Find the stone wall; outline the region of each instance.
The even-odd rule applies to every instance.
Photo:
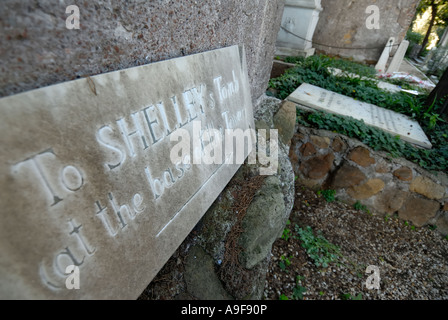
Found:
[[[444,235],[448,234],[448,176],[444,173],[440,172],[435,175],[402,158],[393,158],[382,152],[376,152],[357,140],[338,134],[327,131],[299,127],[292,140],[290,155],[296,175],[300,183],[317,190],[322,189],[331,189],[336,190],[336,197],[352,205],[358,202],[366,207],[373,213],[377,214],[390,215],[398,214],[399,218],[411,222],[416,226],[434,225]]]
[[[320,51],[327,54],[338,55],[342,57],[352,57],[356,60],[361,61],[366,61],[373,64],[378,60],[387,41],[391,37],[395,37],[397,44],[403,40],[415,14],[416,7],[421,0],[402,0],[398,1],[380,0],[375,1],[365,0],[322,0],[322,4],[323,10],[320,14],[320,19],[313,37],[314,42],[313,46]],[[380,11],[380,22],[379,29],[368,29],[366,26],[366,20],[371,14],[366,13],[366,8],[371,5],[375,5],[379,7]],[[338,49],[338,47],[375,48],[378,49],[356,49],[352,50],[342,49]],[[328,46],[320,46],[315,43],[324,44]]]
[[[191,0],[175,1],[158,0],[152,1],[141,0],[123,1],[102,0],[98,1],[78,0],[74,2],[65,0],[37,0],[32,2],[25,0],[4,0],[0,13],[0,68],[2,75],[0,82],[0,97],[79,78],[117,70],[234,45],[245,45],[252,95],[254,101],[265,92],[272,65],[276,38],[279,28],[284,5],[282,0],[227,1],[215,0],[195,1]],[[80,29],[66,30],[66,6],[76,4],[80,11]]]

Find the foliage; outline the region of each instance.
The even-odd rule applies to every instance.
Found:
[[[331,263],[336,261],[341,255],[339,247],[329,242],[323,236],[319,231],[316,236],[310,226],[303,229],[296,225],[296,231],[301,242],[301,246],[306,250],[307,254],[314,262],[317,267],[321,266],[325,268]]]
[[[360,293],[356,296],[354,296],[349,293],[345,294],[341,294],[341,299],[344,300],[363,300],[363,297],[362,293]]]
[[[330,203],[335,201],[335,197],[336,191],[334,190],[328,189],[330,190],[321,190],[317,192],[318,197],[319,196],[323,196],[326,201]]]
[[[406,39],[410,42],[416,44],[422,44],[424,37],[425,36],[420,33],[416,32],[414,32],[410,29],[409,29],[406,35]]]
[[[354,205],[354,209],[359,211],[363,211],[367,213],[371,213],[370,212],[365,205],[361,204],[358,200]]]
[[[293,256],[289,257],[289,258],[283,255],[282,255],[280,259],[281,261],[279,263],[279,267],[284,271],[286,271],[286,268],[291,265],[291,261],[290,260],[292,257]]]
[[[286,240],[284,241],[288,241],[291,236],[292,233],[290,229],[289,228],[285,228],[283,231],[281,239]],[[287,226],[291,224],[290,220],[288,220],[286,224]]]
[[[387,152],[393,157],[404,157],[411,161],[428,170],[439,171],[447,171],[448,165],[448,126],[441,126],[437,123],[432,131],[427,131],[428,137],[431,141],[433,145],[433,149],[429,150],[417,148],[412,145],[405,142],[397,136],[393,136],[381,130],[368,126],[363,122],[350,117],[346,117],[320,112],[309,112],[297,109],[297,120],[300,125],[337,132],[344,135],[357,139],[375,150],[382,150]]]

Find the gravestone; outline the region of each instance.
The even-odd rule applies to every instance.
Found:
[[[395,40],[395,38],[391,37],[388,41],[381,55],[379,60],[376,65],[375,68],[379,73],[385,73],[386,69],[386,66],[390,56],[391,51],[392,51]]]
[[[343,116],[349,116],[358,120],[362,120],[368,125],[375,127],[391,134],[394,136],[399,135],[401,139],[427,149],[433,148],[431,144],[421,127],[417,122],[402,114],[370,104],[358,101],[346,96],[339,94],[308,84],[302,84],[299,88],[290,95],[287,100],[312,108],[312,109],[331,113]]]
[[[391,74],[395,72],[398,72],[405,56],[407,50],[409,46],[409,41],[405,40],[403,40],[400,45],[393,58],[387,70],[387,73]]]
[[[308,57],[314,55],[316,49],[312,47],[312,39],[319,20],[319,14],[323,9],[321,5],[321,0],[286,0],[280,29],[277,37],[276,46],[276,55],[297,56],[303,56]]]
[[[232,160],[234,148],[222,155],[222,161],[205,164],[201,157],[209,145],[204,128],[213,128],[222,133],[225,129],[254,129],[251,99],[246,66],[244,49],[235,46],[63,83],[0,99],[0,137],[1,217],[0,298],[5,299],[136,299],[197,223],[241,165]],[[249,142],[242,155],[244,160],[251,148]]]

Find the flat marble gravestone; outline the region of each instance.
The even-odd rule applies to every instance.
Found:
[[[1,213],[0,236],[0,299],[134,299],[138,297],[197,223],[239,168],[240,164],[192,164],[193,150],[202,150],[197,140],[190,140],[191,159],[186,156],[176,163],[171,162],[170,152],[183,138],[170,139],[182,129],[194,136],[195,123],[200,123],[199,132],[206,127],[221,130],[239,128],[243,130],[254,128],[251,98],[244,49],[235,46],[68,82],[0,99],[0,147],[0,197]],[[72,289],[76,283],[74,269],[65,269],[70,265],[79,267],[79,289]]]
[[[402,140],[409,142],[424,148],[430,149],[433,147],[419,124],[415,121],[404,115],[375,105],[357,101],[352,98],[339,94],[308,84],[302,84],[299,88],[290,95],[287,100],[307,106],[317,110],[344,116],[350,116],[358,120],[362,120],[367,124],[387,132],[395,136],[399,135]]]

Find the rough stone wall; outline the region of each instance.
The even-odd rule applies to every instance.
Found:
[[[279,28],[284,5],[282,0],[253,0],[249,1],[229,0],[183,0],[179,1],[159,0],[148,1],[144,0],[99,0],[95,1],[83,0],[70,1],[66,0],[3,0],[0,12],[0,68],[2,76],[0,80],[0,97],[83,77],[89,76],[224,47],[245,44],[253,102],[265,92],[271,70],[276,38]],[[68,16],[65,12],[67,5],[77,4],[80,11],[80,29],[67,30],[65,22]]]
[[[430,173],[411,162],[401,158],[392,158],[384,152],[376,152],[357,140],[333,132],[300,127],[292,140],[290,155],[294,170],[299,182],[317,190],[322,188],[336,190],[336,195],[339,199],[352,205],[358,202],[365,206],[373,213],[385,215],[396,215],[403,220],[409,221],[418,227],[429,225],[435,225],[438,231],[444,235],[448,235],[448,176],[442,172],[435,174]]]
[[[415,14],[416,8],[420,0],[400,0],[396,1],[384,0],[322,0],[323,12],[320,13],[320,18],[312,41],[334,47],[320,46],[316,44],[312,44],[319,51],[327,54],[338,55],[342,57],[352,57],[356,60],[372,63],[376,62],[379,58],[385,45],[390,37],[395,37],[397,44],[403,40]],[[380,11],[380,29],[375,29],[369,30],[366,26],[366,20],[371,14],[366,13],[366,8],[371,5],[375,5],[379,7]],[[335,47],[378,48],[379,49],[359,49],[353,50],[339,49]]]

